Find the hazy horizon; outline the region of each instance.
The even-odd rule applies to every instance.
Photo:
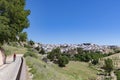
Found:
[[[66,44],[70,45],[79,44],[89,43],[89,42],[77,43],[46,43],[38,42],[34,42],[37,43],[43,44],[56,45],[62,45]],[[120,47],[120,45],[114,44],[100,44],[96,43],[92,43],[90,44],[95,44],[101,46],[116,46]]]

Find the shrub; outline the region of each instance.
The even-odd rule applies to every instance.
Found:
[[[26,52],[24,55],[24,57],[30,56],[31,57],[37,58],[38,57],[36,53],[32,52]]]
[[[58,60],[61,54],[61,53],[59,48],[55,48],[57,49],[54,49],[50,52],[48,53],[47,58],[51,60],[52,61],[56,61],[57,58]]]
[[[28,40],[28,44],[32,46],[33,45],[35,44],[34,41],[30,40],[29,42]]]
[[[98,63],[98,59],[93,59],[92,64],[96,65]]]
[[[47,56],[47,58],[51,60],[52,62],[54,59],[55,53],[49,52]]]
[[[87,51],[84,52],[83,50],[84,53],[82,54],[75,54],[74,56],[74,60],[80,61],[87,62],[91,61],[92,63],[92,64],[96,65],[97,64],[99,59],[106,56],[106,55],[99,52]]]
[[[38,52],[40,49],[39,45],[38,47],[35,48]]]
[[[120,53],[120,50],[118,49],[114,50],[115,53]]]
[[[29,48],[31,48],[31,46],[26,44],[24,44],[24,47]]]
[[[58,60],[58,65],[61,67],[65,67],[65,65],[69,63],[69,58],[68,60],[67,56],[61,56]]]
[[[18,46],[17,42],[10,42],[9,45],[12,46],[17,47]]]
[[[42,54],[46,54],[44,49],[42,47],[39,53]]]
[[[120,70],[116,71],[117,80],[120,80],[120,71],[118,71]]]
[[[113,63],[112,59],[109,59],[109,58],[105,60],[105,67],[104,67],[106,71],[106,72],[110,73],[113,69]]]

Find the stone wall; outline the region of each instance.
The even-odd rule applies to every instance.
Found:
[[[4,49],[0,49],[0,66],[4,64],[6,59],[4,51]]]

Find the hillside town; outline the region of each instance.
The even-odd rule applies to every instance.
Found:
[[[99,51],[103,53],[107,53],[112,52],[113,49],[117,49],[120,47],[116,45],[100,45],[89,43],[75,44],[45,44],[35,43],[34,45],[34,49],[36,47],[42,48],[46,51],[44,52],[49,52],[56,48],[60,48],[61,52],[66,52],[70,51],[70,52],[74,51],[74,53],[77,48],[82,48],[84,50],[90,50],[95,51]]]

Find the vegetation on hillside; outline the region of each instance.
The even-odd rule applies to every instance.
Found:
[[[105,67],[106,72],[110,73],[113,69],[113,63],[112,59],[109,59],[109,58],[105,60],[105,64],[104,69]]]
[[[6,56],[7,55],[8,56],[14,54],[14,53],[19,54],[25,54],[27,52],[27,48],[20,46],[14,46],[6,45],[1,46],[4,48]]]
[[[18,34],[19,40],[17,41],[22,42],[26,42],[27,40],[27,33],[26,32],[22,32]]]
[[[117,80],[120,80],[120,70],[117,70],[115,73],[117,77]]]
[[[60,56],[58,60],[58,65],[61,67],[65,67],[65,65],[69,63],[69,60],[67,56]]]
[[[31,53],[27,53],[32,50],[29,50],[25,55],[27,54],[29,55],[25,56],[28,67],[29,65],[30,71],[33,75],[33,80],[92,80],[96,79],[97,75],[96,76],[97,72],[97,71],[89,67],[88,63],[80,62],[69,61],[71,62],[65,66],[67,67],[61,68],[55,64],[51,63],[46,63],[43,61],[42,60],[40,53],[39,55],[33,51]],[[34,55],[38,56],[38,58],[31,56],[31,54],[33,55],[34,53]]]
[[[54,62],[55,63],[56,63],[61,67],[65,67],[65,65],[69,63],[69,59],[68,56],[64,55],[63,56],[60,50],[60,48],[55,48],[57,49],[54,49],[50,52],[48,53],[47,58]]]
[[[49,52],[47,57],[49,57],[47,58],[54,62],[58,61],[58,60],[60,56],[64,56],[68,59],[72,61],[77,61],[90,62],[95,65],[99,62],[99,59],[104,57],[108,55],[104,54],[100,53],[102,52],[94,51],[88,51],[81,49],[83,48],[78,48],[78,51],[77,52],[79,53],[75,54],[62,53],[59,48],[55,48],[57,49],[54,49],[50,52]]]
[[[29,43],[28,44],[31,46],[32,46],[36,43],[32,40],[31,40],[27,42]]]

